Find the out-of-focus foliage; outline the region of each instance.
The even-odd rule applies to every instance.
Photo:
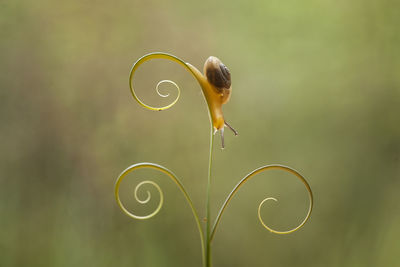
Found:
[[[206,106],[199,86],[180,66],[160,60],[147,63],[138,72],[135,82],[139,95],[150,104],[162,103],[153,89],[159,79],[174,79],[182,89],[181,99],[172,109],[162,112],[151,112],[140,107],[131,97],[128,86],[129,69],[136,59],[148,52],[159,51],[170,52],[200,68],[209,55],[217,56],[232,70],[233,92],[231,100],[224,108],[226,118],[239,132],[238,138],[226,133],[226,149],[222,152],[216,139],[212,203],[212,214],[216,213],[229,191],[250,170],[268,163],[281,163],[296,168],[307,177],[314,191],[316,205],[310,221],[303,229],[291,235],[277,236],[265,231],[257,220],[257,204],[267,196],[278,197],[279,203],[268,203],[263,209],[263,219],[273,227],[284,230],[296,225],[305,214],[308,205],[306,191],[295,178],[277,171],[264,174],[246,185],[232,202],[223,217],[213,244],[213,261],[215,266],[399,266],[400,211],[400,6],[398,1],[292,1],[155,1],[95,1],[5,0],[0,5],[0,266],[201,266],[201,252],[196,227],[189,208],[180,193],[166,177],[151,172],[131,177],[125,188],[131,198],[134,184],[144,179],[153,178],[163,187],[166,205],[156,217],[146,222],[131,220],[118,209],[113,196],[113,184],[119,172],[135,162],[150,161],[164,165],[180,176],[202,217],[204,216],[209,127]],[[144,213],[149,210],[131,203],[130,207]]]

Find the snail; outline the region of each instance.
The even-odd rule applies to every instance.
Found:
[[[232,89],[231,88],[231,75],[229,69],[217,57],[211,56],[205,62],[203,71],[204,75],[201,75],[197,69],[188,63],[186,63],[195,73],[195,75],[201,86],[208,105],[214,131],[214,135],[217,131],[221,131],[221,138],[222,148],[224,148],[224,127],[227,126],[237,137],[238,133],[233,127],[228,124],[224,118],[221,106],[229,101]]]
[[[156,90],[159,95],[165,97],[165,95],[160,94],[158,90],[159,85],[166,82],[173,84],[178,90],[178,95],[172,103],[166,106],[160,107],[153,107],[144,103],[137,97],[132,84],[133,76],[137,68],[144,62],[151,59],[159,58],[168,59],[178,63],[186,68],[198,81],[201,87],[208,106],[214,134],[219,130],[221,133],[221,138],[222,148],[224,148],[224,126],[228,127],[236,136],[238,133],[235,129],[228,124],[224,118],[221,106],[229,101],[231,92],[231,75],[228,69],[217,57],[211,56],[205,62],[203,71],[204,75],[195,67],[189,63],[185,62],[174,55],[159,52],[155,52],[146,55],[142,57],[133,65],[130,76],[130,87],[133,97],[137,100],[139,104],[148,109],[160,111],[170,108],[176,103],[180,95],[180,89],[177,84],[169,80],[164,80],[158,83]]]

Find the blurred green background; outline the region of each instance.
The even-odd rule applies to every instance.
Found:
[[[129,94],[128,77],[131,66],[140,56],[153,51],[169,52],[202,69],[204,60],[211,55],[219,57],[231,71],[233,83],[232,99],[224,108],[225,117],[239,132],[238,138],[226,131],[226,149],[221,151],[219,138],[216,138],[212,201],[213,217],[231,189],[245,174],[262,165],[276,163],[288,165],[300,171],[308,180],[315,195],[315,208],[309,223],[292,235],[277,236],[265,230],[257,220],[257,204],[267,196],[277,197],[279,202],[266,204],[262,210],[264,222],[283,231],[297,225],[306,213],[308,201],[304,187],[293,176],[277,171],[266,172],[246,184],[233,200],[223,216],[213,244],[213,266],[398,266],[400,246],[400,31],[400,3],[392,0],[318,1],[158,1],[92,1],[8,0],[0,2],[0,130],[0,266],[201,266],[201,251],[197,230],[189,208],[175,185],[163,175],[148,170],[131,176],[123,186],[124,203],[141,215],[151,211],[157,203],[157,195],[145,209],[134,203],[132,196],[134,185],[145,178],[159,182],[165,193],[165,205],[157,216],[147,221],[135,221],[124,215],[116,205],[113,193],[114,182],[120,172],[133,163],[148,161],[164,165],[179,176],[193,199],[200,216],[204,218],[209,134],[207,110],[199,85],[181,66],[162,60],[149,61],[138,70],[135,82],[138,94],[147,103],[155,105],[169,102],[156,96],[154,86],[161,79],[172,79],[180,85],[182,93],[179,103],[165,112],[152,112],[139,106]],[[166,92],[177,93],[166,85]]]

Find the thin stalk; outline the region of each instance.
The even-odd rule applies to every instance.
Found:
[[[206,260],[205,265],[206,267],[210,267],[211,265],[211,249],[210,244],[211,246],[210,232],[211,234],[210,223],[211,220],[210,215],[210,193],[211,181],[212,163],[214,135],[212,126],[211,124],[210,139],[209,162],[208,171],[208,181],[207,188],[206,209],[206,250],[205,248],[206,254]]]

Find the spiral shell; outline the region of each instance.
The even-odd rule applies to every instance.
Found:
[[[213,56],[210,56],[206,61],[204,67],[204,73],[207,78],[208,82],[212,84],[218,91],[222,92],[223,89],[230,89],[231,87],[231,75],[229,70],[221,61],[221,60]]]

